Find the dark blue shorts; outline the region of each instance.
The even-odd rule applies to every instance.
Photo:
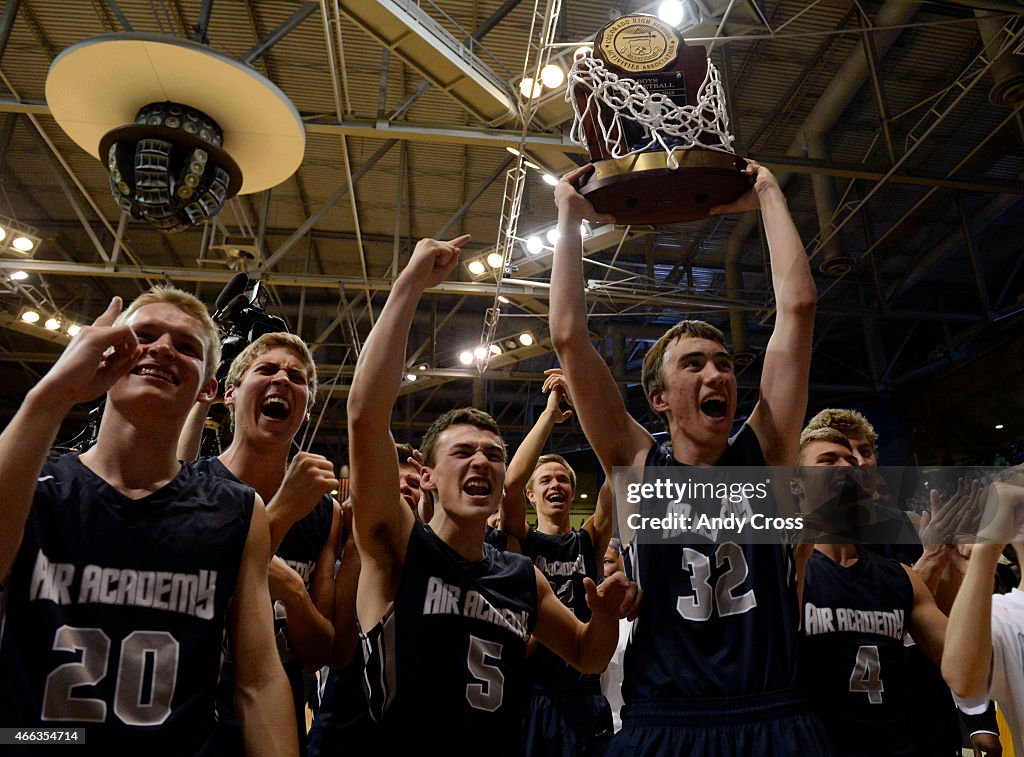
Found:
[[[381,735],[378,725],[372,720],[362,687],[362,665],[359,659],[355,664],[343,669],[331,668],[323,687],[323,695],[318,712],[308,735],[308,757],[332,757],[336,755],[371,755],[376,753]]]
[[[635,702],[623,708],[623,728],[612,741],[607,753],[608,757],[790,757],[794,755],[828,756],[832,751],[820,721],[811,712],[806,700],[789,692],[774,692],[769,694],[709,700],[678,700]]]
[[[530,697],[524,722],[525,753],[527,757],[603,757],[613,732],[611,711],[607,700],[595,686],[595,692],[582,692],[578,691],[559,693],[534,691]]]

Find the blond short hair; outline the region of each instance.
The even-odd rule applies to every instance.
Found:
[[[799,442],[800,448],[798,459],[798,466],[804,466],[804,453],[807,446],[814,442],[823,441],[838,444],[853,452],[850,443],[846,436],[840,431],[827,426],[814,428],[808,426],[801,434]]]
[[[831,428],[845,435],[862,436],[868,441],[873,451],[875,451],[878,435],[874,427],[863,414],[855,410],[849,409],[828,408],[821,411],[814,416],[807,425],[805,431],[822,428]]]
[[[128,307],[115,319],[117,324],[127,323],[136,312],[143,307],[155,304],[171,304],[197,321],[201,327],[198,335],[205,346],[206,371],[204,381],[214,377],[221,358],[221,350],[219,329],[209,314],[205,305],[197,298],[191,294],[172,286],[164,285],[157,285],[135,298]]]
[[[225,386],[238,386],[242,377],[256,359],[261,355],[273,349],[281,347],[293,350],[300,358],[307,375],[307,386],[309,390],[310,404],[315,400],[318,389],[318,380],[314,358],[307,344],[298,336],[285,332],[272,332],[260,336],[240,352],[231,363],[225,379]]]
[[[298,355],[306,372],[308,393],[307,409],[315,401],[318,389],[318,381],[314,359],[308,345],[298,336],[285,332],[272,332],[260,336],[240,352],[231,363],[225,378],[225,388],[239,385],[244,375],[259,356],[275,348],[288,348]],[[234,405],[229,408],[233,425],[234,417]]]
[[[538,458],[533,472],[526,486],[526,490],[530,492],[534,492],[534,478],[539,467],[547,463],[556,463],[565,468],[569,476],[572,487],[575,491],[577,482],[575,471],[563,457],[557,454],[545,454]]]

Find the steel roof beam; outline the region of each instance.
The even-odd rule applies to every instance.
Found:
[[[306,2],[269,34],[263,38],[240,59],[244,64],[251,65],[268,53],[270,49],[311,15],[320,5],[316,2]]]

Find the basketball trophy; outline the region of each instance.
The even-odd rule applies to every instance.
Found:
[[[599,212],[613,214],[619,224],[659,224],[689,221],[709,217],[708,208],[734,201],[753,185],[753,178],[741,172],[747,163],[732,151],[723,89],[719,74],[702,46],[686,46],[676,29],[652,15],[638,14],[619,17],[597,32],[593,52],[586,48],[576,53],[565,98],[572,103],[575,115],[571,139],[586,146],[596,168],[579,190]]]

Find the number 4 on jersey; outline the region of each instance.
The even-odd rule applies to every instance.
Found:
[[[849,684],[849,691],[854,692],[867,693],[871,704],[883,704],[884,685],[880,675],[880,663],[878,647],[874,645],[865,645],[859,647]]]

